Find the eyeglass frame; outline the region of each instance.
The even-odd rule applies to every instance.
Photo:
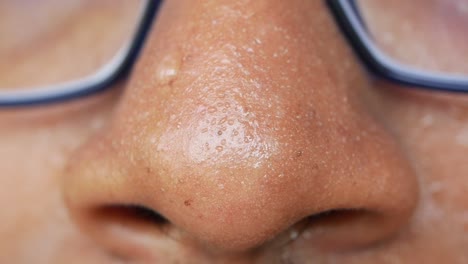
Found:
[[[326,0],[328,5],[338,24],[357,54],[361,59],[368,70],[378,77],[403,85],[410,87],[452,92],[468,92],[468,77],[453,76],[445,74],[421,71],[399,63],[391,59],[378,49],[372,40],[360,14],[355,0]],[[0,92],[0,107],[31,106],[56,103],[68,101],[92,95],[106,90],[129,73],[146,39],[162,0],[147,0],[143,9],[142,16],[133,39],[115,63],[110,63],[111,69],[101,69],[101,76],[94,75],[86,81],[80,80],[63,84],[67,89],[58,89],[56,85],[49,89],[34,91]]]
[[[368,30],[360,13],[356,0],[328,0],[328,5],[335,17],[339,26],[358,55],[364,63],[369,71],[381,78],[412,88],[424,88],[432,90],[463,93],[468,91],[468,76],[445,74],[429,71],[423,71],[400,63],[392,59],[386,55],[379,49],[371,38]]]
[[[34,89],[33,91],[16,91],[10,92],[0,91],[0,107],[22,107],[33,106],[57,103],[68,101],[93,95],[106,90],[114,84],[125,77],[129,73],[141,50],[162,0],[147,0],[142,5],[141,17],[136,26],[134,34],[130,40],[119,51],[104,67],[98,70],[97,73],[89,77],[48,87]]]

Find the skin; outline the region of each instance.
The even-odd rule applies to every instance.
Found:
[[[367,73],[341,33],[323,1],[204,1],[172,0],[165,2],[132,74],[113,89],[100,95],[65,103],[35,108],[0,110],[0,189],[0,205],[3,209],[0,224],[0,262],[15,263],[467,263],[468,190],[468,96],[409,89],[375,79]],[[157,212],[160,216],[150,215],[147,210]]]

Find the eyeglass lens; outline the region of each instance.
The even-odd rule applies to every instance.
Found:
[[[123,46],[133,38],[136,27],[141,17],[142,5],[144,1],[110,0],[34,0],[1,0],[0,8],[0,91],[15,91],[41,88],[74,81],[91,76],[112,60]],[[116,1],[123,2],[116,5]]]
[[[394,0],[390,1],[356,0],[357,6],[360,13],[374,43],[380,50],[393,60],[410,67],[425,71],[464,76],[468,75],[468,0]]]

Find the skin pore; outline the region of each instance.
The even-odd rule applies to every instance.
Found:
[[[166,0],[131,76],[114,89],[99,95],[66,103],[32,108],[0,110],[0,204],[3,209],[0,224],[0,263],[6,263],[466,263],[468,259],[468,209],[467,205],[468,173],[468,95],[454,95],[408,89],[374,79],[367,73],[338,28],[324,1],[223,1]],[[80,63],[79,59],[62,71],[69,72]]]

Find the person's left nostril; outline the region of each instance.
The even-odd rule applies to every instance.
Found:
[[[79,210],[79,215],[75,216],[82,227],[92,234],[95,239],[102,244],[111,255],[116,256],[120,259],[128,260],[145,259],[152,253],[148,249],[152,247],[148,242],[148,236],[153,237],[159,237],[162,239],[168,238],[168,231],[171,227],[170,222],[163,216],[154,210],[139,204],[110,204],[106,205],[99,205],[93,206]]]
[[[385,221],[378,212],[371,210],[357,209],[333,209],[325,211],[309,216],[306,220],[306,225],[303,229],[303,236],[314,246],[323,250],[345,250],[354,249],[370,245],[387,237],[392,232],[387,228],[381,228],[389,223]]]

